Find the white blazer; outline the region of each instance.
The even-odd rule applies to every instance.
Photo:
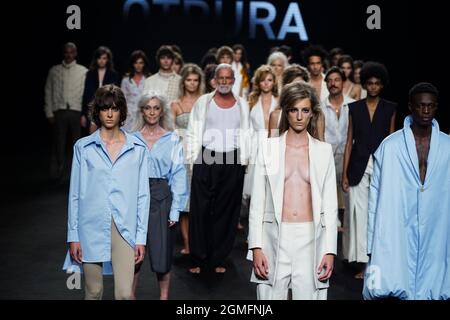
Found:
[[[251,282],[273,285],[274,277],[277,271],[280,233],[283,203],[283,197],[285,174],[286,131],[281,137],[269,138],[261,141],[258,150],[255,169],[249,216],[249,234],[248,239],[249,249],[261,248],[268,261],[269,267],[269,275],[268,280],[260,280],[252,271]],[[334,159],[331,145],[312,138],[308,133],[309,143],[309,159],[313,217],[315,233],[314,246],[314,270],[318,269],[324,254],[336,254],[337,248],[337,194]],[[327,288],[330,282],[322,282],[318,280],[319,275],[315,274],[316,289]]]
[[[186,159],[188,163],[193,164],[197,159],[202,147],[203,139],[203,135],[206,125],[207,114],[209,105],[214,96],[216,91],[201,96],[194,105],[190,114],[188,127],[186,133],[186,144],[187,148],[186,153]],[[253,132],[250,120],[250,113],[248,103],[242,98],[234,95],[235,98],[240,109],[240,119],[239,140],[240,159],[241,165],[247,165],[250,157],[251,147],[251,141]]]

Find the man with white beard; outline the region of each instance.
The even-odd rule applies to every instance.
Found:
[[[225,260],[233,247],[239,218],[245,169],[250,155],[251,126],[249,118],[249,106],[245,100],[233,94],[232,89],[235,79],[232,66],[228,64],[221,64],[216,67],[215,76],[217,86],[216,90],[199,98],[192,109],[186,134],[187,152],[187,162],[193,165],[190,205],[191,213],[189,217],[189,244],[193,265],[189,272],[199,273],[206,268],[212,268],[217,273],[226,273]]]

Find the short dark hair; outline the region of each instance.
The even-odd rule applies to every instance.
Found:
[[[157,50],[156,55],[156,61],[158,65],[159,65],[161,57],[166,56],[172,59],[172,61],[175,57],[175,56],[174,52],[170,46],[166,45],[163,45]]]
[[[324,79],[325,81],[326,82],[331,74],[335,73],[339,74],[342,80],[342,81],[346,81],[346,79],[347,79],[345,74],[339,67],[335,66],[332,66],[327,72]]]
[[[329,51],[329,57],[331,58],[337,55],[342,55],[344,54],[344,50],[341,48],[337,47],[332,49]]]
[[[293,51],[291,47],[287,45],[281,45],[278,50],[279,51],[285,54],[287,58],[288,57],[291,56],[292,58],[293,52]]]
[[[423,93],[428,93],[434,95],[435,95],[437,99],[439,96],[439,92],[438,90],[433,84],[425,82],[415,84],[410,90],[409,93],[409,101],[412,101],[415,95]]]
[[[322,63],[325,63],[325,61],[327,57],[327,52],[321,46],[317,45],[311,45],[306,48],[305,49],[302,54],[305,64],[308,64],[309,60],[309,58],[313,56],[317,56],[321,57]]]
[[[378,62],[369,61],[369,62],[364,63],[360,73],[361,85],[365,85],[368,80],[369,79],[373,77],[380,79],[380,80],[385,87],[389,82],[389,77],[388,72],[385,66],[382,64]]]
[[[99,118],[100,111],[104,106],[110,107],[114,106],[119,108],[120,116],[120,126],[124,125],[127,115],[127,105],[125,97],[120,87],[111,84],[100,87],[96,92],[94,98],[90,105],[91,116],[92,120],[96,125],[97,127],[101,127],[100,116]]]

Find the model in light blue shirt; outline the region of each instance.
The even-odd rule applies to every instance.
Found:
[[[185,209],[188,198],[188,183],[181,138],[173,131],[173,123],[170,110],[165,97],[156,92],[144,92],[138,104],[139,112],[136,123],[137,132],[133,134],[147,146],[148,177],[152,192],[158,193],[170,190],[172,200],[152,198],[151,203],[148,244],[150,261],[152,269],[157,274],[160,290],[160,300],[168,299],[170,282],[170,270],[172,261],[175,238],[175,225],[179,219],[180,212]],[[133,286],[134,294],[138,283],[140,264],[136,272]],[[163,184],[154,184],[155,179],[165,179]],[[167,218],[167,224],[163,224]]]
[[[125,132],[117,126],[117,132],[113,133],[123,141],[121,149],[114,150],[114,146],[107,148],[103,135],[103,130],[108,135],[108,127],[102,127],[89,136],[82,138],[75,143],[69,195],[68,214],[68,229],[67,242],[71,244],[72,258],[68,254],[63,268],[78,271],[81,263],[104,263],[103,273],[107,274],[111,273],[111,227],[114,222],[124,240],[135,250],[146,245],[150,197],[148,181],[147,148],[144,142],[132,135]],[[106,119],[106,125],[113,125],[114,120]],[[110,151],[117,152],[112,157],[116,159],[111,159]],[[72,248],[74,243],[80,248],[76,249]],[[139,252],[143,259],[144,252]],[[115,111],[107,111],[100,111],[112,113]],[[115,86],[115,90],[121,90]]]

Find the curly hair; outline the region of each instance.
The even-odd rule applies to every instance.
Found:
[[[361,85],[365,85],[368,80],[373,77],[378,79],[382,82],[383,86],[384,86],[388,85],[389,81],[389,77],[388,72],[385,66],[382,63],[370,61],[365,63],[361,69],[360,73]]]
[[[100,110],[106,107],[106,108],[117,107],[120,113],[120,119],[119,123],[122,127],[127,117],[127,106],[126,99],[120,87],[111,84],[100,87],[96,92],[93,101],[89,104],[90,110],[90,117],[97,127],[101,127],[100,114]]]
[[[304,64],[308,64],[309,58],[313,56],[317,56],[321,58],[322,63],[325,63],[326,59],[328,55],[326,51],[321,46],[317,45],[311,45],[309,46],[303,50],[302,54],[303,60],[306,63]]]

